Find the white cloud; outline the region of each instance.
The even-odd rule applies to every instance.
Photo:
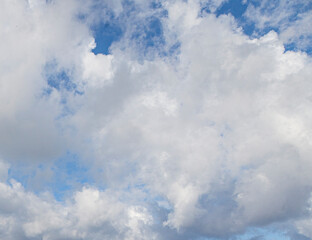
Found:
[[[1,205],[0,227],[2,236],[6,239],[30,239],[34,238],[51,239],[103,239],[103,237],[109,239],[153,239],[153,233],[147,231],[147,226],[151,225],[153,220],[151,215],[143,206],[129,205],[118,200],[118,193],[110,192],[102,192],[98,190],[90,188],[85,188],[74,194],[73,199],[64,204],[61,204],[51,200],[49,195],[39,197],[24,190],[19,183],[12,182],[12,187],[0,182],[0,189],[1,195],[0,199]]]
[[[65,69],[71,68],[80,62],[79,55],[83,54],[84,45],[90,38],[87,27],[77,21],[72,21],[72,11],[77,8],[77,3],[73,1],[59,2],[35,4],[33,0],[30,9],[26,1],[1,1],[1,43],[0,48],[2,53],[0,59],[1,64],[0,115],[1,134],[0,138],[1,146],[1,156],[6,159],[13,159],[33,161],[40,161],[57,157],[64,149],[64,141],[58,131],[56,118],[62,113],[61,95],[54,91],[48,96],[44,96],[44,89],[48,87],[43,71],[45,65],[50,61],[54,60]]]
[[[207,16],[195,24],[182,26],[176,33],[181,43],[181,52],[178,63],[171,69],[162,67],[161,61],[143,64],[133,79],[129,75],[129,81],[141,90],[121,97],[130,99],[124,101],[113,121],[103,125],[99,137],[94,136],[98,146],[98,160],[107,170],[106,181],[110,182],[126,183],[134,178],[148,184],[150,189],[168,199],[174,210],[165,223],[173,228],[184,229],[192,228],[208,235],[220,235],[240,231],[248,226],[267,224],[277,221],[284,221],[298,216],[305,211],[305,203],[308,199],[309,177],[306,171],[302,176],[297,176],[297,171],[292,171],[303,165],[310,169],[310,165],[304,156],[310,148],[305,143],[309,130],[306,113],[309,108],[309,92],[302,89],[308,89],[309,84],[305,75],[310,64],[306,55],[292,52],[284,53],[283,45],[274,31],[258,40],[250,40],[236,30],[231,18]],[[177,108],[175,116],[169,116],[157,110],[154,94],[150,94],[149,88],[159,89],[158,96],[165,92],[168,97],[175,100]],[[151,100],[140,102],[135,100],[140,92]],[[294,124],[286,123],[282,125],[280,116],[288,122],[294,116]],[[294,87],[300,84],[300,96],[295,96]],[[138,166],[138,170],[130,171],[126,178],[127,170],[134,166]],[[300,200],[290,199],[294,195],[300,195]],[[293,101],[302,104],[299,110],[293,102]],[[149,71],[155,72],[155,67],[158,75],[150,75]],[[217,203],[222,199],[228,199],[226,203]],[[291,177],[289,181],[283,180],[287,176]],[[216,204],[214,211],[210,204]],[[220,184],[224,187],[212,188]],[[221,193],[222,189],[226,189],[227,193]],[[213,225],[213,221],[218,222],[218,226]],[[185,12],[188,8],[194,8],[186,5]],[[224,218],[229,219],[222,224]],[[150,106],[148,110],[143,107]]]
[[[176,54],[146,56],[133,45],[135,40],[129,38],[135,29],[131,25],[145,20],[155,11],[142,12],[149,4],[137,0],[136,15],[125,24],[128,28],[118,44],[112,46],[110,55],[95,54],[91,52],[93,38],[88,26],[101,16],[89,17],[85,21],[74,17],[81,13],[92,14],[92,1],[83,4],[79,1],[55,1],[39,4],[5,0],[0,8],[3,25],[0,32],[1,41],[0,98],[0,156],[9,163],[0,164],[0,231],[3,239],[180,239],[204,236],[229,237],[255,226],[267,226],[274,223],[288,223],[298,228],[299,233],[310,237],[308,218],[311,184],[311,87],[311,57],[301,52],[284,52],[283,36],[272,31],[260,38],[251,39],[243,34],[231,16],[199,15],[201,1],[169,1],[162,4],[168,15],[160,16],[166,41],[163,48],[169,48],[174,41],[181,43]],[[6,183],[10,162],[18,160],[41,163],[56,158],[67,149],[78,153],[94,175],[94,186],[76,190],[60,204],[48,193],[35,194],[25,189],[17,182]],[[81,93],[77,94],[63,87],[49,87],[44,76],[45,66],[53,61],[55,74],[65,71]],[[118,4],[112,8],[122,17],[123,8]],[[46,87],[51,93],[43,94]]]
[[[100,86],[107,84],[112,77],[114,73],[113,72],[112,65],[113,57],[112,55],[108,55],[98,54],[96,55],[91,52],[87,53],[83,61],[84,61],[84,66],[83,77],[87,82],[88,80],[88,85],[97,87]]]

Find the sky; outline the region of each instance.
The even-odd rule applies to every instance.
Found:
[[[312,238],[312,80],[312,4],[311,0],[107,0],[1,0],[0,6],[0,239],[11,240],[250,240],[306,240]]]

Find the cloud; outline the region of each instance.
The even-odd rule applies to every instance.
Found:
[[[296,49],[305,50],[310,50],[309,46],[311,43],[311,31],[307,27],[307,23],[311,17],[311,5],[309,1],[303,0],[293,2],[281,1],[271,2],[273,1],[256,1],[252,4],[249,4],[247,10],[244,15],[248,18],[247,19],[255,24],[256,29],[260,30],[260,32],[264,32],[268,29],[276,29],[280,34],[280,39],[286,44],[293,44]]]
[[[90,188],[84,188],[80,191],[75,193],[72,199],[65,204],[61,204],[49,199],[52,197],[47,193],[39,197],[30,192],[26,192],[19,183],[13,182],[9,185],[2,183],[0,185],[1,196],[0,200],[1,204],[1,215],[0,219],[1,225],[1,237],[8,239],[35,239],[39,238],[48,239],[103,239],[103,237],[109,239],[154,239],[153,234],[148,231],[147,227],[151,225],[153,220],[148,211],[143,206],[129,205],[118,200],[118,193],[109,191],[105,192]]]
[[[108,55],[98,54],[96,55],[91,52],[87,53],[83,61],[84,61],[84,66],[83,77],[88,83],[88,85],[93,85],[97,87],[103,85],[107,84],[106,83],[113,75],[112,65],[113,57],[112,55]]]
[[[309,147],[308,132],[309,124],[302,114],[308,111],[309,95],[304,89],[308,89],[309,84],[304,76],[308,73],[309,62],[306,55],[292,52],[284,53],[284,48],[276,33],[271,32],[259,39],[251,40],[237,29],[231,17],[223,16],[219,18],[210,15],[200,19],[196,14],[190,15],[181,14],[181,20],[171,16],[169,11],[196,11],[192,3],[175,3],[169,6],[167,25],[178,26],[174,30],[181,43],[179,59],[171,65],[159,59],[139,65],[134,61],[127,61],[127,67],[123,67],[123,72],[128,72],[126,81],[121,74],[116,74],[110,89],[114,89],[114,85],[125,93],[118,96],[105,94],[106,89],[99,89],[97,94],[108,97],[102,104],[111,103],[108,107],[92,113],[98,116],[93,118],[99,126],[99,132],[94,134],[94,140],[98,145],[96,164],[105,168],[105,174],[100,178],[108,184],[125,186],[130,183],[143,182],[154,194],[163,196],[169,202],[173,209],[164,224],[180,231],[195,231],[208,236],[225,236],[242,231],[249,226],[260,226],[295,218],[305,213],[309,196],[309,174],[300,167],[309,166],[307,158],[301,156]],[[95,101],[88,105],[88,99],[93,99],[86,90],[86,112],[99,107]],[[112,105],[119,106],[109,113],[114,116],[114,121],[105,120]],[[301,104],[301,110],[290,102],[294,101]],[[174,102],[174,114],[167,114],[170,109]],[[297,91],[301,92],[300,97],[294,95]],[[294,200],[291,196],[301,196]],[[302,172],[301,176],[297,176],[298,171]],[[127,55],[123,55],[123,59],[127,59]]]
[[[49,96],[44,96],[44,92],[48,86],[42,70],[47,62],[54,60],[65,69],[73,68],[77,62],[70,60],[81,54],[81,50],[87,47],[81,43],[90,41],[87,28],[77,21],[69,21],[73,9],[77,6],[75,2],[49,4],[42,1],[31,1],[28,6],[27,1],[2,1],[1,8],[2,27],[1,60],[1,108],[0,117],[1,135],[0,139],[1,145],[1,156],[6,159],[25,160],[30,161],[56,158],[63,150],[64,140],[58,130],[56,118],[62,113],[61,94],[53,90]],[[56,12],[58,17],[55,17]]]
[[[0,46],[3,51],[1,62],[0,129],[0,155],[3,160],[0,165],[0,231],[4,239],[194,239],[202,237],[231,238],[253,227],[277,226],[281,231],[289,226],[300,234],[310,238],[311,150],[311,66],[311,57],[303,52],[285,51],[283,34],[291,30],[290,24],[279,34],[273,31],[252,39],[244,34],[231,15],[200,14],[204,1],[159,1],[158,8],[145,1],[135,1],[129,5],[75,1],[33,1],[29,2],[3,1],[1,17],[10,24],[4,24],[0,34],[4,39]],[[52,176],[35,175],[32,179],[41,179],[44,190],[46,178],[53,178],[53,162],[68,151],[77,154],[95,180],[75,188],[59,203],[50,192],[35,193],[33,189],[21,186],[8,171],[24,162],[31,169],[29,175],[39,169]],[[116,14],[114,21],[124,24],[122,37],[111,45],[109,54],[96,54],[92,52],[97,40],[92,37],[92,26],[109,15],[110,10]],[[222,1],[209,1],[211,8],[219,7]],[[257,9],[250,5],[248,14]],[[168,51],[177,43],[175,51]],[[283,22],[284,16],[276,24]],[[143,27],[135,27],[140,22]]]

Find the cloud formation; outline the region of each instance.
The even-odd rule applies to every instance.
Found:
[[[32,1],[4,0],[0,5],[1,26],[0,113],[0,237],[7,240],[36,239],[195,239],[212,237],[230,239],[253,228],[272,227],[296,239],[311,238],[311,121],[311,56],[302,51],[285,51],[285,44],[290,39],[298,45],[306,46],[299,36],[307,32],[301,26],[311,18],[310,11],[301,14],[297,21],[285,22],[288,15],[296,12],[295,6],[279,4],[272,9],[273,15],[280,14],[279,22],[263,21],[264,2],[259,6],[250,3],[245,14],[262,28],[268,23],[280,27],[281,31],[271,31],[259,37],[245,35],[232,15],[216,16],[215,11],[224,1],[113,1]],[[72,186],[62,201],[55,200],[61,185],[50,192],[49,184],[53,180],[56,161],[70,151],[79,156],[79,164],[85,166],[92,180]],[[94,27],[101,22],[119,24],[122,32],[119,40],[112,43],[107,54],[93,52],[98,40],[94,38]],[[10,172],[25,168],[29,185],[20,183]],[[48,169],[52,176],[35,175],[43,169]],[[33,185],[39,178],[42,182],[39,193]],[[70,179],[70,170],[63,169]],[[202,11],[208,6],[209,12]]]
[[[273,28],[280,33],[280,38],[286,45],[291,44],[295,46],[298,49],[311,51],[310,44],[311,46],[311,37],[312,33],[310,29],[308,28],[308,24],[311,20],[311,15],[312,7],[311,2],[306,0],[292,1],[268,1],[255,1],[251,4],[248,5],[247,10],[245,14],[248,20],[254,23],[256,28],[261,32],[265,31],[269,28]]]

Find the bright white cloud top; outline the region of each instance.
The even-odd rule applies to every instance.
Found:
[[[0,6],[0,238],[9,240],[114,239],[134,240],[215,239],[273,239],[304,239],[312,239],[312,174],[312,77],[311,41],[312,1],[299,0],[292,4],[286,1],[158,0],[87,0],[1,0]]]

